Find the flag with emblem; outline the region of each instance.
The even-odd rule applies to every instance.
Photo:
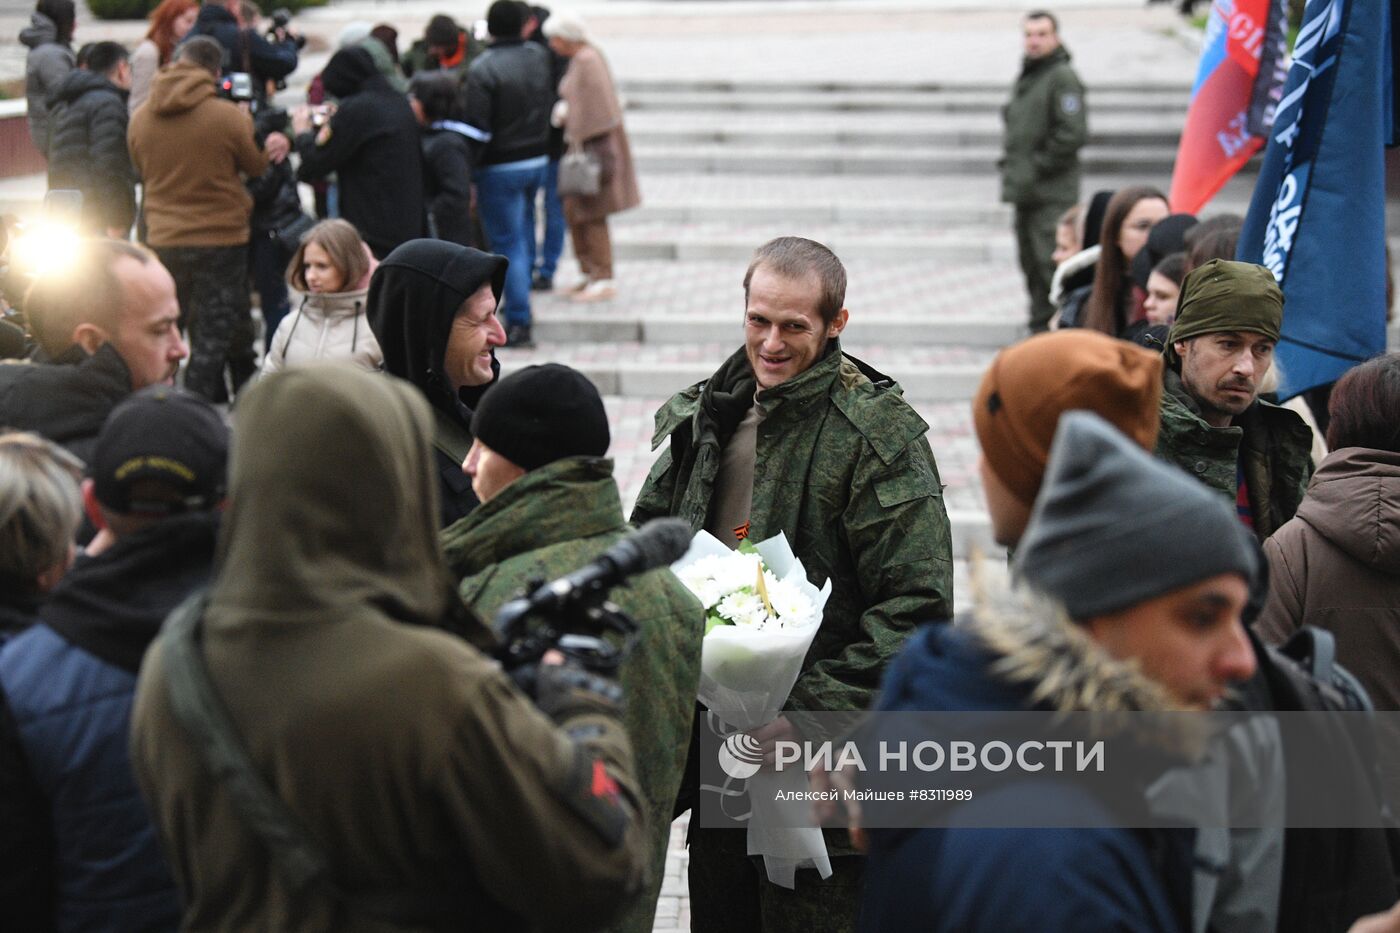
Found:
[[[1309,0],[1296,42],[1293,62],[1238,248],[1238,259],[1266,265],[1276,276],[1285,295],[1283,327],[1276,357],[1281,367],[1280,397],[1285,398],[1336,380],[1352,366],[1386,350],[1386,289],[1385,146],[1396,144],[1392,3],[1375,0]]]
[[[1263,145],[1285,75],[1282,66],[1286,12],[1283,0],[1214,0],[1210,9],[1199,67],[1180,141],[1171,184],[1170,201],[1173,212],[1197,214]]]

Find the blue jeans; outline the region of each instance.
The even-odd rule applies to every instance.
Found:
[[[509,262],[505,285],[505,319],[508,326],[527,326],[531,325],[530,298],[534,228],[526,223],[526,217],[539,189],[544,183],[547,160],[542,156],[536,159],[478,167],[474,178],[477,188],[479,214],[492,251],[506,257]]]
[[[542,257],[537,257],[533,234],[531,238],[531,264],[543,279],[553,280],[562,253],[567,227],[558,190],[559,160],[551,160],[546,167],[543,189],[543,202],[545,221]],[[534,201],[527,208],[527,225],[532,232],[536,225]]]

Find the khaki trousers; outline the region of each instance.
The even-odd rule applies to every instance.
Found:
[[[584,275],[591,281],[611,280],[613,276],[612,248],[606,218],[597,220],[579,223],[569,222],[569,229],[575,254]]]

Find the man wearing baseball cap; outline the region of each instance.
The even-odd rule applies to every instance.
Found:
[[[583,567],[627,532],[611,460],[606,458],[611,436],[600,393],[584,375],[564,365],[548,364],[527,367],[504,378],[483,398],[472,419],[473,445],[463,466],[482,505],[441,533],[452,573],[461,577],[460,594],[480,618],[489,620],[503,604],[519,595],[531,580],[553,579]],[[619,669],[626,702],[625,727],[636,753],[636,773],[648,822],[648,878],[610,930],[638,933],[650,931],[664,873],[671,818],[689,747],[703,633],[703,608],[668,569],[659,569],[633,579],[610,596],[640,627],[639,640]]]
[[[100,534],[49,596],[37,623],[0,650],[0,708],[0,752],[0,788],[10,805],[0,810],[0,834],[30,861],[24,883],[0,886],[0,914],[27,928],[106,926],[116,914],[130,927],[175,928],[180,918],[179,899],[136,785],[129,759],[127,737],[133,694],[143,655],[169,612],[211,577],[219,508],[225,496],[229,432],[216,410],[199,396],[168,386],[151,386],[116,406],[99,431],[83,492],[85,508]]]
[[[1216,259],[1193,270],[1183,282],[1176,318],[1164,354],[1166,364],[1156,453],[1229,498],[1242,522],[1262,541],[1295,515],[1311,474],[1312,432],[1297,414],[1259,399],[1260,388],[1274,361],[1274,348],[1280,336],[1284,297],[1271,272],[1260,265]]]

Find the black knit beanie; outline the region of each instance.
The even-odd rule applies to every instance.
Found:
[[[602,457],[606,455],[610,442],[609,424],[601,397],[593,383],[579,372],[565,365],[551,363],[526,367],[502,379],[485,394],[475,411],[472,423],[472,434],[494,451],[528,472],[564,458],[578,456]]]
[[[520,38],[526,18],[523,6],[518,0],[496,0],[488,10],[486,19],[489,34],[494,38],[501,39]]]

